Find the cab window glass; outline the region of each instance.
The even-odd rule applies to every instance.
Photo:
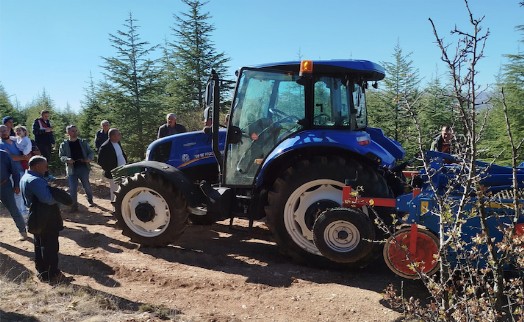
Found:
[[[349,100],[347,88],[343,80],[339,78],[329,77],[319,77],[314,86],[314,113],[313,124],[316,126],[331,127],[350,126]]]

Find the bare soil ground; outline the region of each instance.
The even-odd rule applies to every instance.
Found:
[[[112,214],[112,206],[108,200],[109,191],[107,186],[96,172],[90,176],[98,207],[89,207],[81,191],[78,198],[81,205],[78,212],[70,214],[65,206],[61,212],[66,226],[60,235],[60,267],[65,274],[74,278],[71,286],[86,293],[118,300],[117,311],[126,312],[126,315],[85,313],[86,321],[155,321],[161,318],[181,321],[392,321],[400,319],[401,315],[389,308],[383,299],[383,291],[390,282],[399,287],[400,281],[380,261],[363,270],[347,271],[314,268],[297,265],[281,255],[264,223],[255,223],[254,229],[248,230],[247,221],[236,219],[232,228],[227,220],[210,226],[189,226],[177,244],[163,248],[142,247],[129,241],[116,226]],[[17,291],[21,293],[24,288],[34,289],[33,295],[48,291],[54,287],[41,283],[34,277],[33,248],[32,241],[17,241],[19,236],[13,221],[4,207],[0,212],[0,275],[15,281],[26,275]],[[44,307],[52,302],[48,292],[43,305],[30,305],[2,289],[0,283],[0,321],[39,321],[53,320],[52,309]],[[68,309],[60,314],[63,321],[78,320],[78,315],[72,315],[71,303],[63,303]],[[143,316],[144,307],[163,308],[168,313]],[[407,292],[419,293],[422,289],[416,282],[410,282],[406,288]]]

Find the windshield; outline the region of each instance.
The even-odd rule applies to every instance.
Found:
[[[304,118],[305,110],[304,87],[296,83],[297,75],[280,72],[253,70],[243,70],[240,77],[236,95],[234,100],[231,118],[231,125],[241,128],[242,136],[240,143],[228,144],[225,168],[225,183],[229,185],[242,185],[251,184],[260,165],[267,154],[282,140],[288,135],[297,131],[302,127],[296,122]]]

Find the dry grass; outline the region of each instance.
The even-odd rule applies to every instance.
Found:
[[[16,276],[12,271],[5,271],[6,263],[2,263],[4,273],[0,275],[0,322],[15,321],[40,321],[44,322],[67,321],[88,321],[93,322],[104,321],[184,321],[183,317],[178,316],[178,312],[169,309],[148,304],[137,305],[126,300],[88,287],[71,284],[61,284],[52,286],[38,282],[25,272]]]

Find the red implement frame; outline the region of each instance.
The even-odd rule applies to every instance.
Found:
[[[351,186],[343,186],[343,207],[358,207],[369,206],[386,207],[395,208],[397,200],[394,198],[365,197],[362,197],[357,194],[351,192],[353,191]],[[417,197],[416,196],[421,193],[419,188],[414,188],[413,191],[413,197]]]

